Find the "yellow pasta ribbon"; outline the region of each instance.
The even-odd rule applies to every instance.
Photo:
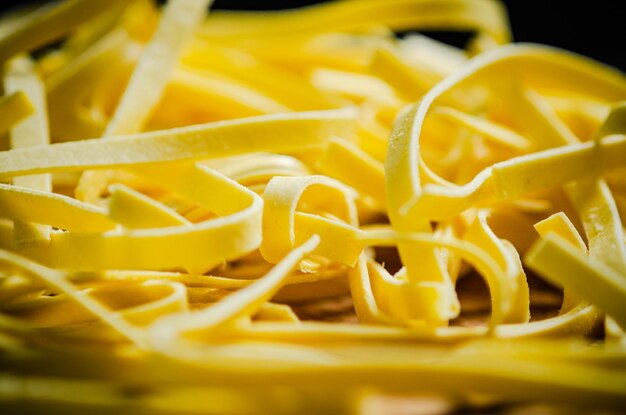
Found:
[[[91,168],[117,167],[222,157],[251,152],[264,151],[287,152],[320,147],[333,135],[349,136],[353,128],[355,112],[351,109],[269,115],[230,121],[223,121],[162,131],[144,133],[107,140],[86,140],[77,142],[53,144],[44,148],[30,148],[0,152],[0,177],[10,177],[47,172],[76,171]]]
[[[9,95],[3,96],[0,100],[0,131],[7,131],[10,127],[31,114],[34,110],[31,102],[23,92],[19,91]]]
[[[23,91],[29,96],[29,100],[37,107],[33,115],[11,129],[11,148],[42,146],[49,143],[48,123],[46,113],[45,88],[34,71],[32,62],[27,58],[17,58],[10,62],[8,72],[5,78],[5,88],[9,93]],[[15,246],[19,248],[29,244],[49,241],[50,227],[35,225],[17,221],[14,225],[15,231]],[[16,186],[20,186],[48,192],[52,190],[51,178],[49,174],[15,178],[12,183]]]
[[[54,6],[43,7],[30,14],[16,27],[9,33],[0,38],[0,62],[3,62],[22,52],[29,52],[36,48],[58,39],[80,24],[98,15],[107,7],[114,7],[128,2],[124,0],[105,1],[101,0],[94,1],[81,0],[70,0]]]
[[[149,116],[161,97],[167,80],[170,76],[182,48],[186,40],[191,37],[195,28],[199,25],[212,0],[171,0],[164,9],[161,20],[151,41],[146,47],[141,56],[118,105],[104,133],[106,137],[132,134],[141,131]],[[106,173],[92,173],[88,172],[83,174],[76,191],[79,198],[92,202],[97,199],[106,180]]]
[[[0,18],[0,57],[5,95],[0,98],[0,133],[7,132],[0,158],[0,413],[107,413],[373,413],[387,395],[433,394],[447,406],[511,405],[542,402],[566,413],[569,404],[588,410],[622,410],[626,401],[626,283],[626,247],[623,221],[626,210],[626,77],[619,71],[553,47],[512,43],[505,8],[496,0],[338,0],[294,10],[270,12],[208,11],[211,0],[170,0],[161,8],[153,0],[113,1],[66,0],[43,8],[23,9]],[[394,35],[405,30],[448,30],[473,32],[467,48],[452,47],[421,34]]]
[[[622,328],[626,327],[624,307],[624,296],[626,292],[626,287],[623,276],[602,263],[591,258],[580,257],[570,243],[553,234],[541,239],[526,255],[526,263],[545,277],[564,285],[571,289],[578,295],[597,305],[612,316]]]
[[[225,39],[244,37],[273,36],[310,31],[348,31],[377,24],[385,25],[395,30],[420,29],[435,29],[442,26],[452,29],[469,30],[476,30],[495,43],[508,42],[509,34],[503,12],[499,4],[492,1],[477,1],[469,3],[455,0],[440,2],[426,0],[418,1],[394,0],[383,3],[372,1],[351,1],[333,2],[290,13],[286,12],[272,14],[257,15],[253,13],[233,12],[216,12],[214,17],[205,23],[201,34],[210,38]]]

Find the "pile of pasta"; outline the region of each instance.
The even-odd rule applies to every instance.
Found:
[[[512,44],[504,6],[492,0],[339,0],[305,8],[273,12],[210,11],[210,0],[170,0],[162,7],[150,0],[66,0],[34,9],[17,9],[0,20],[0,61],[3,66],[0,117],[0,407],[17,413],[248,414],[380,412],[380,396],[443,397],[454,406],[537,402],[618,411],[626,406],[626,249],[623,223],[626,209],[626,76],[617,70],[562,50],[536,44]],[[418,30],[460,31],[473,33],[465,50],[414,33],[399,38],[395,33]],[[549,313],[531,313],[542,300],[528,284],[542,284],[558,302]],[[476,289],[469,303],[462,298],[474,285]],[[485,317],[468,318],[474,307]]]

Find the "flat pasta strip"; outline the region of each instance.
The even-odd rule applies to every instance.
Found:
[[[10,127],[31,114],[34,110],[31,102],[25,94],[20,91],[0,98],[0,131],[7,131]]]
[[[203,159],[221,157],[256,151],[294,151],[304,148],[319,147],[334,134],[349,135],[352,128],[354,112],[348,109],[304,113],[280,114],[255,117],[241,120],[225,121],[156,132],[142,133],[130,136],[120,137],[113,140],[87,140],[76,142],[55,144],[44,148],[32,148],[15,150],[0,153],[0,177],[12,177],[43,172],[77,171],[89,168],[102,168]]]
[[[329,144],[324,154],[320,159],[318,167],[322,173],[342,181],[358,191],[361,195],[369,197],[376,206],[382,210],[386,208],[386,203],[383,165],[363,151],[358,147],[351,145],[348,141],[333,140]]]
[[[588,253],[587,246],[574,226],[567,216],[563,212],[559,212],[535,224],[534,227],[536,229],[540,236],[544,237],[551,233],[555,233],[569,242],[573,244],[582,252]],[[580,301],[569,289],[564,291],[563,303],[560,311],[561,313],[566,312],[574,308],[580,304]]]
[[[141,57],[118,106],[104,134],[108,136],[126,135],[140,132],[149,115],[152,108],[157,104],[167,80],[170,76],[182,48],[204,16],[204,11],[208,9],[211,0],[174,0],[169,2],[163,11],[162,19],[152,39],[145,49]],[[146,91],[153,95],[146,97]],[[142,100],[140,106],[138,100]]]
[[[78,25],[98,15],[107,7],[116,7],[127,2],[126,0],[102,1],[71,0],[55,6],[43,7],[32,13],[22,20],[18,26],[0,39],[0,49],[2,53],[0,57],[0,62],[4,62],[22,52],[30,52],[34,49],[54,41],[66,34]]]
[[[148,118],[161,97],[167,81],[172,72],[185,43],[192,35],[195,29],[200,23],[212,0],[171,0],[165,7],[159,24],[153,37],[143,52],[118,105],[104,133],[105,137],[133,134],[141,131]],[[79,198],[90,201],[95,201],[107,176],[104,172],[96,173],[86,172],[83,176],[76,190]]]
[[[83,203],[67,196],[15,186],[0,184],[0,200],[2,204],[2,217],[24,222],[31,222],[49,225],[68,230],[87,232],[99,232],[115,228],[115,223],[108,218],[104,210],[92,205]]]
[[[111,196],[108,206],[108,215],[114,221],[130,229],[144,229],[175,226],[186,225],[191,225],[191,222],[167,207],[152,199],[124,185],[117,184],[109,188]]]
[[[48,145],[49,141],[48,123],[46,112],[45,90],[43,84],[34,71],[33,64],[28,58],[17,58],[10,62],[4,84],[6,90],[10,93],[20,91],[25,92],[31,102],[37,107],[34,114],[11,129],[11,148],[18,148]],[[20,222],[15,222],[15,246],[22,247],[32,243],[40,243],[50,240],[50,227]],[[16,186],[26,187],[48,192],[52,190],[51,178],[49,174],[23,177],[14,179],[12,183]]]
[[[509,35],[508,30],[505,26],[502,11],[498,3],[490,1],[472,2],[470,7],[460,10],[456,8],[464,2],[448,1],[442,4],[426,1],[411,2],[402,0],[395,0],[381,4],[371,1],[360,2],[350,1],[339,2],[313,7],[300,11],[270,15],[256,15],[252,13],[232,13],[225,12],[217,13],[212,20],[207,21],[202,32],[204,36],[216,39],[246,36],[262,36],[281,35],[308,30],[322,31],[343,30],[352,30],[375,23],[386,25],[397,30],[421,28],[435,28],[443,26],[447,28],[477,30],[498,43],[507,42]]]
[[[625,314],[623,305],[626,286],[624,282],[624,276],[614,271],[601,263],[589,258],[580,257],[570,243],[555,235],[547,235],[528,252],[526,258],[526,263],[547,278],[571,288],[578,295],[597,305],[611,315],[623,329],[626,324],[623,320]],[[593,285],[589,285],[589,281],[593,281]]]
[[[281,12],[208,11],[210,0],[94,2],[67,0],[41,9],[23,9],[0,18],[0,47],[5,94],[0,100],[0,132],[9,132],[0,144],[0,374],[0,407],[6,412],[82,413],[86,412],[191,413],[378,413],[377,403],[427,393],[447,410],[517,410],[515,405],[542,402],[563,413],[572,408],[620,412],[626,401],[625,240],[626,160],[626,77],[620,71],[553,47],[512,43],[505,8],[496,0],[342,0]],[[420,34],[396,35],[399,30],[470,31],[466,48],[453,47]]]
[[[0,261],[13,267],[17,267],[25,270],[34,278],[39,279],[52,286],[59,289],[66,294],[83,307],[135,343],[139,345],[143,344],[143,334],[127,323],[122,317],[112,314],[98,302],[91,299],[88,296],[82,295],[73,287],[71,283],[67,282],[64,275],[60,272],[47,268],[5,251],[0,251]]]

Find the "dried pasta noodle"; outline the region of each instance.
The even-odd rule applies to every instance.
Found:
[[[7,132],[0,155],[0,412],[212,414],[373,412],[372,399],[381,394],[442,397],[453,404],[534,403],[620,410],[626,406],[626,250],[623,222],[626,202],[626,76],[612,68],[562,50],[534,44],[511,44],[505,9],[493,0],[341,0],[285,12],[208,12],[210,0],[169,0],[162,9],[150,0],[89,1],[67,0],[32,11],[18,11],[0,20],[0,57],[4,94],[0,99],[0,133]],[[396,38],[393,30],[467,30],[476,33],[465,51],[417,34]],[[540,298],[532,286],[541,278],[563,289],[549,288],[551,314],[539,316]],[[470,288],[478,276],[484,280],[487,291]]]

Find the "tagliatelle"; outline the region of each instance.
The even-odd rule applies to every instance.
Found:
[[[626,204],[626,76],[618,71],[553,47],[508,44],[510,33],[504,7],[494,0],[340,0],[285,12],[208,12],[209,0],[170,0],[161,9],[151,0],[99,2],[67,0],[56,5],[0,17],[0,58],[5,95],[0,98],[0,132],[10,133],[0,152],[0,412],[195,414],[379,413],[372,402],[399,394],[415,399],[442,399],[445,407],[542,402],[566,413],[572,407],[620,412],[626,404],[626,248],[623,223]],[[399,40],[393,30],[433,30],[475,31],[466,50],[411,33]]]
[[[170,76],[184,43],[192,34],[201,21],[212,0],[171,0],[164,9],[162,19],[153,37],[141,56],[118,105],[105,131],[105,137],[132,134],[140,131],[157,103],[161,97],[167,80]],[[93,202],[99,195],[102,184],[106,182],[106,174],[86,172],[83,176],[76,189],[78,198]]]
[[[53,7],[42,8],[33,12],[21,21],[19,25],[10,33],[4,36],[0,41],[0,48],[1,52],[0,59],[3,62],[21,52],[29,52],[50,42],[57,40],[77,26],[102,13],[107,7],[113,9],[126,2],[125,0],[117,0],[113,2],[99,1],[72,0]]]
[[[586,298],[615,317],[622,328],[626,327],[626,322],[622,319],[625,314],[623,309],[624,301],[624,295],[623,276],[613,271],[601,263],[595,263],[591,260],[585,261],[569,248],[568,244],[557,237],[548,235],[527,254],[527,263],[547,277],[563,284],[569,284],[578,295]],[[549,267],[556,264],[561,267],[558,271]],[[573,269],[563,269],[564,264],[570,264]],[[594,281],[593,287],[589,285],[588,281]],[[569,277],[561,277],[565,274]]]
[[[128,166],[224,157],[248,152],[267,151],[286,152],[319,147],[333,135],[349,134],[354,124],[354,111],[348,109],[301,113],[269,115],[231,121],[225,121],[161,131],[137,134],[105,141],[91,140],[68,143],[61,143],[41,148],[18,149],[0,154],[0,177],[10,177],[47,172],[77,171],[87,168],[102,168],[118,166]]]
[[[32,104],[24,93],[20,91],[10,95],[3,96],[0,101],[0,131],[6,131],[13,125],[33,112]]]
[[[210,38],[227,39],[234,37],[276,36],[311,31],[327,32],[352,30],[377,24],[384,25],[396,30],[412,29],[416,27],[430,29],[444,26],[448,29],[476,30],[486,37],[481,42],[500,43],[508,41],[508,28],[503,24],[501,4],[491,1],[477,1],[469,3],[455,0],[442,2],[435,2],[428,0],[417,1],[395,0],[383,3],[369,1],[346,1],[313,7],[294,13],[283,13],[272,15],[259,16],[241,13],[218,13],[213,20],[207,22],[201,33]]]
[[[11,148],[17,148],[39,146],[43,146],[49,143],[48,123],[46,113],[46,103],[44,95],[44,86],[35,73],[32,62],[26,58],[17,58],[8,65],[8,73],[5,80],[5,88],[8,93],[17,92],[24,92],[28,95],[30,100],[37,108],[34,115],[15,126],[11,132]],[[35,225],[16,221],[14,225],[16,239],[15,244],[18,248],[33,243],[38,243],[49,240],[50,227]],[[47,192],[52,191],[51,175],[44,174],[35,176],[19,177],[13,180],[14,186],[23,186]]]
[[[0,199],[2,204],[4,217],[19,221],[45,224],[72,231],[95,232],[109,230],[115,228],[115,223],[108,219],[104,210],[96,206],[90,205],[62,195],[20,187],[0,184]]]

